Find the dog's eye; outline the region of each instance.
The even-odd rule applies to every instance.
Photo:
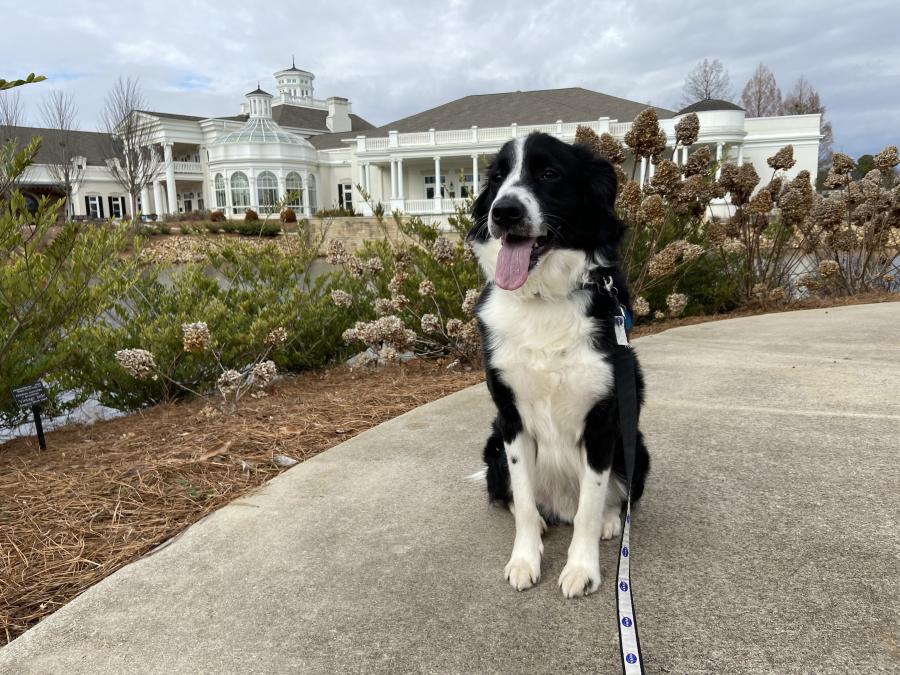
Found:
[[[500,184],[503,180],[503,175],[501,171],[496,171],[490,174],[490,181],[495,184]]]
[[[549,182],[557,181],[560,177],[560,175],[555,169],[547,167],[541,174],[541,180]]]

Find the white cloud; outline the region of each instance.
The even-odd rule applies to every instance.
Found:
[[[8,32],[0,47],[5,78],[28,72],[79,73],[77,81],[52,81],[22,90],[35,118],[38,98],[52,86],[65,86],[74,92],[83,118],[82,128],[92,128],[107,90],[119,75],[139,77],[152,108],[199,115],[235,114],[245,92],[260,84],[273,89],[272,72],[289,64],[292,51],[299,66],[314,71],[317,96],[344,95],[352,99],[355,111],[378,125],[468,94],[578,85],[666,107],[675,106],[685,74],[702,57],[720,58],[729,69],[736,94],[760,60],[773,69],[784,92],[803,73],[819,90],[834,126],[836,142],[857,155],[897,141],[896,110],[900,110],[900,48],[894,32],[900,20],[900,6],[875,0],[803,2],[765,0],[739,5],[698,0],[629,2],[622,0],[577,3],[541,0],[496,0],[488,4],[465,0],[437,4],[410,0],[376,3],[311,0],[283,3],[276,12],[233,0],[162,0],[146,5],[97,0],[60,0],[38,9],[25,6],[9,11],[12,23],[34,27],[35,36],[26,31]]]

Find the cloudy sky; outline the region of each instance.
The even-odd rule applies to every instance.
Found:
[[[314,72],[317,98],[336,94],[352,99],[354,111],[377,125],[468,94],[577,86],[670,108],[678,104],[685,74],[702,58],[720,58],[729,70],[736,98],[758,61],[772,68],[784,93],[802,73],[819,91],[834,128],[835,148],[857,155],[900,142],[900,4],[895,1],[735,2],[684,0],[677,2],[609,1],[584,3],[528,0],[339,2],[314,0],[256,3],[249,0],[158,0],[142,3],[71,0],[53,2],[0,0],[4,28],[0,51],[1,76],[9,79],[33,71],[49,76],[47,82],[21,89],[29,124],[40,124],[39,98],[52,87],[72,90],[80,110],[81,129],[96,130],[99,109],[109,87],[119,75],[139,78],[150,109],[201,115],[236,114],[244,93],[257,85],[274,92],[273,71],[288,66],[293,52],[298,66]]]

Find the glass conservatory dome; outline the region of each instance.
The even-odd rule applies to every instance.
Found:
[[[272,96],[259,88],[247,94],[250,112],[248,121],[240,128],[229,133],[215,142],[215,145],[246,144],[278,144],[291,145],[312,148],[311,144],[304,138],[283,129],[272,118],[271,102]]]

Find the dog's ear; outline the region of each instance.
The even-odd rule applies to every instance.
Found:
[[[585,145],[576,144],[572,146],[581,162],[583,175],[587,181],[585,188],[587,207],[590,214],[604,225],[605,232],[613,245],[617,245],[625,230],[624,226],[617,216],[615,210],[615,202],[617,194],[617,176],[614,168],[609,161]]]
[[[485,186],[481,191],[472,206],[471,213],[473,225],[467,236],[467,239],[473,240],[483,240],[487,239],[487,220],[491,205],[490,186]]]

